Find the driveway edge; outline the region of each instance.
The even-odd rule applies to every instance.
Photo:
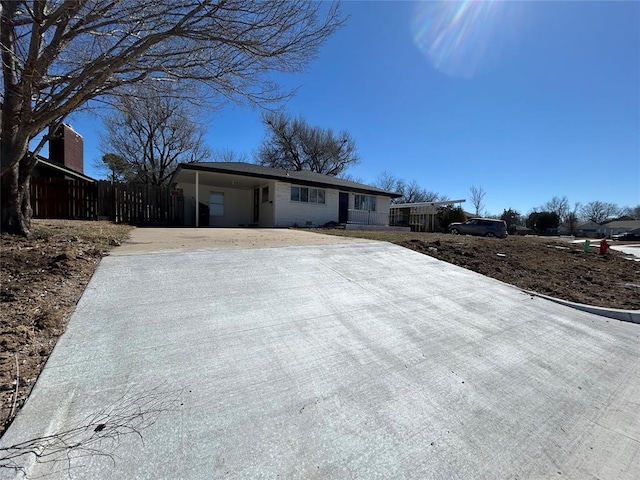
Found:
[[[526,290],[521,290],[529,294],[543,298],[551,301],[560,304],[579,310],[605,317],[633,323],[640,324],[640,310],[630,310],[616,309],[600,307],[577,303],[552,297],[532,291]]]

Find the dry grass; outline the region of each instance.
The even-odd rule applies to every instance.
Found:
[[[116,224],[106,221],[55,220],[47,220],[37,219],[32,221],[32,234],[34,238],[46,239],[67,238],[82,242],[90,243],[94,245],[97,250],[106,251],[114,246],[119,245],[129,234],[132,228],[128,225]]]

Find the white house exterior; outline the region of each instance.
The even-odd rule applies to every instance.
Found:
[[[388,226],[390,199],[399,196],[394,193],[366,185],[308,171],[289,171],[240,162],[210,162],[202,163],[180,164],[172,179],[172,188],[182,190],[185,201],[185,225],[192,226],[232,227],[254,226],[259,227],[321,226],[330,222],[345,224],[355,224]]]

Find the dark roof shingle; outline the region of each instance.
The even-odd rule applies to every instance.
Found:
[[[233,174],[245,176],[265,178],[307,185],[340,188],[361,192],[392,197],[399,197],[399,194],[368,185],[310,171],[294,171],[272,168],[250,163],[240,162],[195,162],[197,163],[180,164],[175,174],[176,176],[181,169]]]

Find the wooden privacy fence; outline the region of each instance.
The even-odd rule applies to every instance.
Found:
[[[31,203],[34,218],[94,219],[103,218],[119,223],[125,223],[137,225],[184,225],[184,198],[180,191],[172,191],[167,188],[147,185],[112,183],[105,181],[99,181],[94,183],[56,178],[38,178],[31,179]]]
[[[93,219],[98,217],[98,207],[96,201],[97,186],[91,182],[69,180],[58,178],[50,178],[39,177],[31,179],[31,188],[30,193],[33,218]]]
[[[171,191],[166,187],[159,187],[147,185],[129,184],[111,184],[107,182],[98,182],[98,203],[102,205],[103,216],[108,217],[118,223],[125,223],[139,225],[184,225],[184,203],[183,196],[178,192]]]

